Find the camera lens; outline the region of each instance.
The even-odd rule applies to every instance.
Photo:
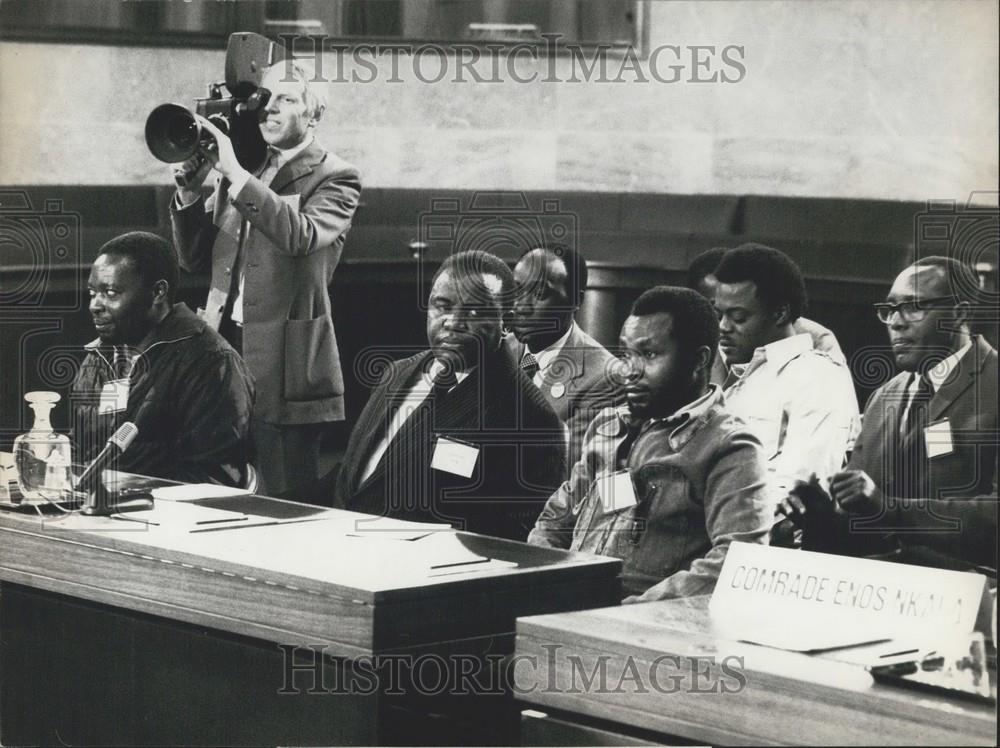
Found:
[[[198,136],[198,128],[196,122],[188,116],[174,116],[166,123],[164,136],[171,146],[179,151],[185,151],[193,147],[197,144]]]
[[[176,104],[164,104],[155,108],[147,119],[145,129],[146,142],[152,154],[158,159],[167,163],[175,163],[184,161],[194,155],[197,150],[200,129],[192,113],[184,107]]]

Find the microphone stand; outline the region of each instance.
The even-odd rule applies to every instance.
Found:
[[[109,491],[102,480],[98,480],[95,488],[87,493],[83,506],[80,511],[85,516],[107,516],[132,511],[140,511],[152,509],[154,505],[152,496],[148,494],[132,496],[125,500],[119,500],[119,493]],[[126,489],[126,495],[131,492]]]
[[[141,496],[125,501],[118,501],[117,490],[114,497],[104,482],[101,472],[107,466],[119,455],[128,449],[139,431],[134,422],[126,422],[120,426],[110,438],[102,451],[97,455],[77,481],[77,488],[88,492],[80,513],[89,516],[107,516],[113,513],[150,509],[153,505],[152,496]]]
[[[95,488],[87,493],[87,496],[81,509],[81,514],[89,516],[107,516],[119,510],[113,502],[112,497],[110,493],[105,486],[103,480],[98,479]]]

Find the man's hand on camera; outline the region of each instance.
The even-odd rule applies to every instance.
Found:
[[[201,188],[213,164],[200,155],[196,155],[186,161],[172,166],[172,171],[182,205],[188,205],[194,203],[200,196]]]
[[[195,118],[204,130],[211,134],[215,141],[215,146],[211,148],[204,148],[200,151],[213,166],[226,178],[232,183],[244,183],[248,174],[238,162],[230,139],[206,118],[196,114]]]

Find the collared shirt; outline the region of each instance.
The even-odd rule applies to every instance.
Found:
[[[949,380],[953,372],[958,366],[961,360],[973,346],[971,338],[966,344],[943,360],[927,372],[927,377],[935,393],[939,390],[941,386]]]
[[[114,345],[112,353],[112,367],[116,378],[130,379],[135,364],[135,360],[138,354],[134,352],[126,345]]]
[[[161,329],[166,319],[174,313],[174,307],[152,326],[140,341],[134,346],[123,344],[106,346],[99,337],[84,345],[84,351],[92,352],[106,364],[111,371],[115,372],[115,376],[130,380],[137,367],[139,360],[151,348],[170,342],[176,342],[184,338],[164,340],[160,338]],[[124,372],[119,372],[119,360],[123,363]],[[106,352],[111,356],[110,360],[104,355]]]
[[[646,431],[659,425],[669,429],[668,442],[670,448],[676,451],[682,448],[688,436],[687,429],[699,419],[703,418],[712,406],[723,400],[720,387],[711,383],[704,394],[695,400],[685,405],[669,416],[661,418],[649,418],[641,425],[639,433],[641,438]],[[616,410],[623,421],[627,423],[630,421],[628,406],[620,406]]]
[[[359,483],[364,483],[374,472],[392,440],[410,417],[421,405],[433,389],[433,382],[445,367],[436,358],[426,374],[419,376],[414,384],[398,403],[392,414],[388,427],[383,438],[374,449],[367,462]],[[456,384],[461,382],[469,375],[469,371],[456,372]]]
[[[951,354],[932,368],[928,370],[926,376],[933,392],[935,395],[942,385],[948,381],[961,360],[972,347],[971,338],[964,346]],[[912,403],[919,387],[919,377],[915,375],[911,377],[907,390],[906,404],[900,419],[901,429],[905,426]]]
[[[793,329],[796,334],[809,334],[812,339],[814,349],[827,354],[837,363],[847,366],[846,358],[833,332],[816,321],[804,317],[800,317],[793,322]],[[725,386],[730,383],[730,370],[723,351],[719,348],[714,362],[711,377],[712,382]]]
[[[268,165],[273,169],[275,174],[286,164],[294,158],[313,142],[314,137],[311,132],[297,145],[288,149],[282,149],[275,146],[268,146],[270,157]],[[249,172],[243,171],[231,181],[231,186],[229,191],[230,199],[236,199],[251,176]]]
[[[576,323],[574,321],[571,325],[561,337],[549,346],[536,354],[533,354],[539,367],[532,380],[537,387],[541,387],[543,382],[545,372],[547,368],[558,356],[576,327]]]
[[[858,432],[860,421],[855,392],[849,370],[826,354],[815,350],[810,334],[797,334],[757,348],[749,364],[731,367],[739,378],[725,390],[727,409],[744,420],[761,440],[768,467],[771,497],[778,503],[798,481],[808,481],[812,473],[823,479],[840,470]]]

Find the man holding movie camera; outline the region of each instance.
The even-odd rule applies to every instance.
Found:
[[[358,169],[322,148],[313,135],[325,107],[323,95],[300,63],[288,60],[267,69],[260,84],[271,95],[259,114],[261,133],[268,146],[268,158],[254,174],[239,164],[231,140],[206,118],[196,115],[197,122],[215,141],[173,171],[179,189],[171,205],[173,234],[182,267],[189,272],[211,271],[211,286],[202,316],[240,351],[257,383],[257,398],[252,429],[258,470],[266,493],[295,498],[296,489],[317,479],[320,440],[326,423],[344,420],[344,389],[328,291],[362,189]],[[213,196],[203,200],[202,186],[213,167],[219,174]]]

